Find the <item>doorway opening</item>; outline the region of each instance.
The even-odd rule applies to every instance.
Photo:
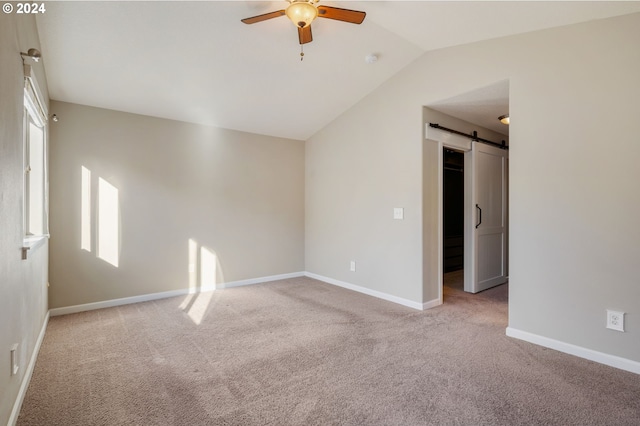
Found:
[[[473,297],[480,292],[484,298],[496,292],[490,289],[508,280],[508,128],[497,118],[509,112],[509,80],[503,80],[487,86],[423,106],[423,119],[425,143],[423,147],[423,291],[424,307],[433,307],[443,303],[446,297]],[[455,206],[464,205],[462,212],[464,223],[460,233],[459,210]],[[464,249],[459,253],[461,236]],[[458,189],[451,189],[458,180]],[[463,182],[463,189],[459,189],[459,182]]]
[[[451,289],[464,290],[464,183],[464,153],[445,147],[442,154],[443,186],[442,214],[443,220],[443,263],[442,267],[443,273],[443,285]]]

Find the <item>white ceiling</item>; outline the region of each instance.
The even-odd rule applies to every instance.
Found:
[[[508,136],[508,126],[499,122],[498,117],[509,113],[509,80],[504,80],[491,85],[484,87],[447,99],[428,105],[428,107],[475,124],[494,131],[501,134]]]
[[[89,1],[47,2],[47,13],[36,16],[51,99],[268,135],[306,140],[379,85],[427,51],[466,43],[640,11],[640,1],[602,2],[512,1],[322,1],[323,5],[366,11],[368,15],[361,26],[319,18],[312,25],[314,41],[304,47],[304,61],[300,61],[300,48],[295,27],[285,16],[252,25],[242,24],[240,19],[285,8],[288,3],[282,0],[269,2],[229,1],[170,2],[165,1],[93,2]],[[504,83],[431,106],[458,117],[489,128],[495,120],[496,111],[508,109],[508,84]],[[376,53],[380,59],[371,65],[364,62],[365,55]]]

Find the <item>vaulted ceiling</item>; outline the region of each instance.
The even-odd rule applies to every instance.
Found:
[[[428,51],[488,39],[640,11],[640,2],[476,1],[322,1],[323,5],[366,11],[367,16],[361,26],[319,18],[312,25],[314,42],[304,45],[304,58],[301,62],[296,28],[285,16],[252,25],[241,24],[240,19],[286,8],[287,1],[197,1],[193,2],[149,1],[107,2],[74,1],[70,2],[46,2],[47,12],[36,17],[51,99],[262,134],[306,140],[397,72]],[[495,121],[495,112],[507,108],[504,86],[497,86],[445,101],[433,107],[483,126]],[[364,62],[369,54],[378,55],[375,63]]]

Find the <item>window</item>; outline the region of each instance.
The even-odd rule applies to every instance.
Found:
[[[47,166],[47,119],[46,108],[42,102],[37,82],[29,65],[25,65],[24,113],[24,221],[25,237],[40,237],[48,235],[47,205],[48,198],[47,189],[48,185]]]

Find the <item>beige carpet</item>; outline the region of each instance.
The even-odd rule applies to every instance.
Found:
[[[640,425],[640,376],[506,337],[507,315],[507,285],[475,295],[466,294],[453,286],[445,288],[445,305],[421,312],[305,278],[300,278],[224,290],[51,318],[19,419],[18,425],[516,425]]]

